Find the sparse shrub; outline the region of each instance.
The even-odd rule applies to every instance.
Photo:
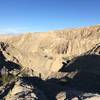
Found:
[[[24,72],[21,73],[21,76],[24,77],[29,77],[29,74],[28,73],[24,71]]]
[[[47,58],[49,59],[53,59],[53,57],[51,56],[49,57]]]
[[[43,57],[47,58],[49,56],[46,55]]]
[[[6,74],[4,75],[0,78],[1,79],[3,83],[1,84],[5,85],[9,83],[10,82],[15,80],[17,76],[15,76],[11,74],[9,75]]]
[[[63,57],[61,58],[65,61],[68,61],[70,59],[67,57]]]

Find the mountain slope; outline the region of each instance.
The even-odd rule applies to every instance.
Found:
[[[54,100],[75,99],[80,99],[85,100],[99,97],[98,98],[98,100],[99,100],[100,96],[100,42],[100,26],[91,26],[93,27],[88,27],[84,28],[54,31],[43,33],[32,33],[24,34],[13,36],[14,35],[8,36],[1,36],[0,41],[0,94],[0,98],[7,100],[9,99],[14,100],[20,99],[25,100],[25,99],[36,100]]]
[[[15,48],[9,48],[8,50],[11,54],[12,55],[18,59],[20,64],[24,67],[28,67],[33,69],[39,76],[39,73],[42,73],[43,77],[47,75],[47,77],[50,73],[55,72],[56,72],[61,68],[62,64],[62,63],[66,58],[67,60],[79,55],[91,49],[94,45],[99,43],[100,41],[100,26],[98,25],[96,26],[87,27],[76,29],[69,29],[53,31],[49,32],[41,33],[31,33],[23,34],[15,36],[9,36],[3,40],[3,36],[0,40],[3,41],[4,41],[12,45]],[[47,73],[49,74],[44,74]]]

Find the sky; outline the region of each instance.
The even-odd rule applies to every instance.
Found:
[[[30,32],[42,32],[54,30],[58,30],[68,28],[74,28],[78,27],[89,26],[93,25],[100,24],[100,0],[0,0],[0,33],[11,33]]]

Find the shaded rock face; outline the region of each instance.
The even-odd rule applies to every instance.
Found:
[[[17,64],[11,61],[7,60],[2,51],[0,51],[0,73],[2,77],[2,74],[7,73],[13,73],[14,71],[18,72],[21,68],[20,65]]]
[[[21,70],[21,66],[16,63],[15,63],[11,61],[10,61],[5,57],[4,52],[6,49],[6,44],[2,43],[0,43],[1,48],[0,46],[1,50],[0,48],[0,99],[3,99],[9,92],[14,86],[15,82],[17,77],[16,76],[20,71]]]
[[[6,51],[7,47],[9,47],[9,44],[8,43],[0,42],[0,50],[5,51]]]
[[[62,68],[58,71],[64,72],[68,72],[69,74],[70,82],[69,80],[68,85],[72,87],[73,88],[74,88],[83,92],[83,94],[86,93],[92,93],[92,95],[97,93],[100,94],[100,56],[99,51],[100,53],[100,48],[99,44],[97,45],[93,48],[87,52],[82,55],[79,56],[72,59],[68,64],[66,63],[65,62]]]
[[[9,95],[7,95],[6,100],[47,100],[45,96],[42,91],[41,91],[32,85],[25,83],[25,79],[23,82],[22,79],[19,79],[15,84],[12,90],[11,90]]]

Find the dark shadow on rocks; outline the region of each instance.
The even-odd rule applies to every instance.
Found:
[[[96,93],[100,94],[100,75],[98,75],[90,73],[82,72],[80,72],[76,75],[75,76],[70,82],[71,87],[75,88],[82,91],[86,93]]]
[[[72,60],[70,63],[70,64],[67,65],[66,63],[64,67],[64,64],[61,70],[60,68],[60,71],[65,72],[73,72],[77,71],[77,74],[72,78],[74,79],[71,79],[68,85],[71,87],[75,88],[84,92],[85,93],[96,93],[100,94],[100,56],[98,55],[83,55],[85,56],[80,56],[73,59]]]
[[[8,83],[0,94],[0,99],[2,99],[3,100],[5,96],[9,93],[10,90],[12,90],[15,84],[15,82],[10,82],[12,83]]]
[[[5,64],[5,66],[8,70],[9,71],[16,69],[20,70],[21,69],[20,65],[15,63],[11,61],[6,61]]]
[[[11,61],[8,61],[4,55],[2,51],[0,51],[0,87],[3,87],[2,91],[1,89],[0,92],[1,90],[0,95],[0,100],[2,98],[3,99],[9,92],[13,87],[14,86],[15,76],[12,74],[15,74],[15,71],[14,73],[10,73],[10,71],[12,71],[16,70],[16,73],[20,72],[21,68],[22,67],[18,64]]]
[[[87,71],[91,72],[90,71],[95,73],[99,73],[100,71],[100,66],[99,68],[100,64],[100,56],[98,55],[83,55],[85,56],[80,56],[75,58],[71,60],[69,64],[67,66],[67,62],[66,64],[65,62],[60,70],[62,72],[67,72],[78,71],[76,70],[80,71],[84,71],[89,72]]]
[[[5,56],[3,54],[1,50],[0,52],[0,71],[1,73],[1,69],[5,67],[8,71],[10,71],[16,69],[20,70],[21,68],[21,66],[20,65],[15,63],[11,61],[7,61]]]
[[[49,100],[58,100],[56,98],[57,94],[63,91],[65,91],[65,89],[61,84],[61,83],[59,79],[52,78],[47,80],[42,80],[41,78],[35,77],[23,77],[21,78],[23,82],[23,83],[27,84],[32,85],[38,89],[42,90],[45,95],[48,99]],[[41,100],[41,98],[38,99]]]

